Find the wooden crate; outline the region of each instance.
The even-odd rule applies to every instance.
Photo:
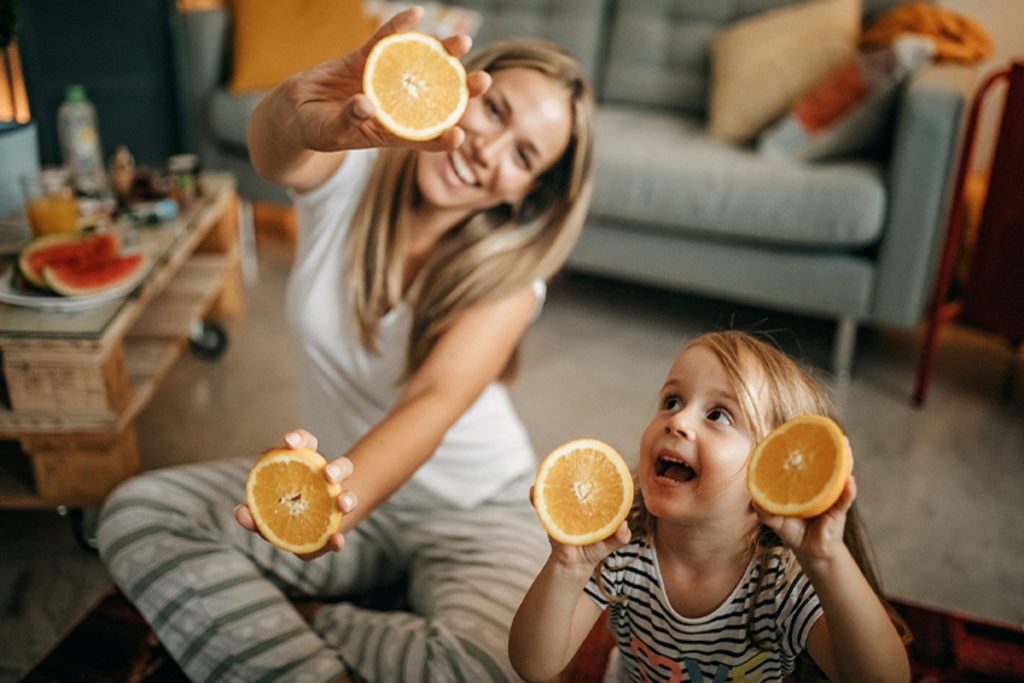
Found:
[[[120,482],[139,471],[139,454],[136,435],[133,427],[129,426],[122,432],[108,432],[29,436],[21,439],[21,445],[32,463],[35,490],[42,498],[65,498],[69,500],[95,500],[97,504]]]
[[[45,348],[16,347],[3,353],[2,369],[7,391],[8,406],[11,411],[26,415],[35,413],[47,415],[58,413],[67,416],[95,416],[116,419],[131,400],[132,389],[125,371],[124,350],[118,343],[95,351],[54,350]]]

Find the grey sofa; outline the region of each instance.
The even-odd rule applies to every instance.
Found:
[[[974,76],[969,68],[931,65],[919,71],[899,95],[890,143],[883,154],[819,163],[769,159],[752,150],[712,140],[704,134],[709,72],[708,47],[716,32],[735,19],[797,0],[740,0],[724,3],[701,0],[460,0],[459,4],[480,10],[485,18],[476,43],[504,36],[531,35],[557,40],[572,49],[590,74],[599,96],[596,191],[586,226],[568,264],[571,269],[837,321],[832,369],[840,379],[849,375],[858,324],[913,328],[921,321],[933,276],[962,115]],[[259,179],[248,166],[244,144],[245,120],[260,96],[233,97],[222,88],[227,72],[229,17],[222,10],[174,16],[185,139],[208,167],[234,170],[244,196],[287,201],[283,192]],[[892,0],[864,0],[865,20],[899,2]]]

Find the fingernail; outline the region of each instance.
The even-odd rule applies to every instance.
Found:
[[[290,432],[285,435],[285,440],[287,444],[293,447],[297,447],[301,442],[301,436],[296,432]]]
[[[333,464],[328,465],[326,470],[328,477],[332,482],[336,482],[341,479],[343,474],[339,465],[331,463]]]
[[[351,494],[343,494],[341,498],[341,508],[343,512],[349,512],[354,508],[355,504],[355,500]]]
[[[363,101],[358,101],[353,108],[353,112],[357,117],[362,118],[368,118],[372,113],[367,103]]]

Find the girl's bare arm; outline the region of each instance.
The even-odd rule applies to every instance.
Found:
[[[582,591],[594,567],[585,565],[566,566],[556,561],[553,554],[539,573],[520,606],[512,623],[509,644],[509,654],[512,665],[525,680],[533,682],[552,680],[566,667],[601,614],[600,608]]]
[[[596,543],[583,546],[568,546],[549,539],[552,549],[550,557],[530,588],[514,618],[510,634],[509,651],[511,662],[521,676],[530,681],[543,681],[554,677],[567,666],[601,614],[601,609],[583,590],[599,561],[630,541],[630,531],[625,521],[612,536]]]
[[[899,634],[878,596],[868,582],[843,540],[847,514],[856,496],[856,479],[851,476],[841,496],[830,510],[811,520],[773,516],[760,511],[761,520],[775,531],[793,550],[804,572],[814,587],[823,609],[824,616],[816,622],[808,636],[807,648],[813,659],[833,682],[904,682],[910,679],[909,659]]]
[[[831,680],[838,682],[910,682],[910,669],[907,651],[896,628],[878,597],[870,586],[851,555],[846,551],[826,563],[817,563],[804,570],[814,586],[825,614],[811,629],[807,645],[809,653]]]

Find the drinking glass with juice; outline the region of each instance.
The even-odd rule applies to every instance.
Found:
[[[70,232],[76,230],[78,205],[73,193],[69,175],[64,168],[42,169],[38,174],[29,175],[22,178],[26,210],[33,233],[37,236],[62,232]]]

